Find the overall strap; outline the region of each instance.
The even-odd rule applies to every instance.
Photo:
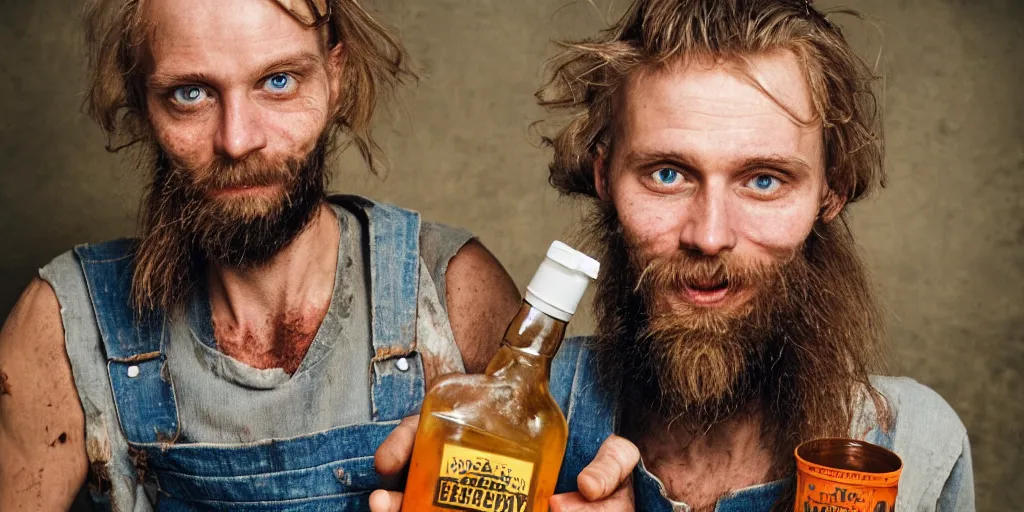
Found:
[[[584,345],[586,338],[570,338],[565,340],[552,362],[550,385],[551,393],[565,414],[568,425],[568,436],[566,448],[556,488],[556,493],[577,491],[576,477],[594,459],[601,444],[615,431],[618,406],[617,393],[610,392],[600,381],[596,358]]]
[[[81,245],[74,249],[83,270],[106,355],[108,374],[120,424],[127,440],[132,443],[143,444],[172,442],[180,432],[173,385],[164,373],[165,352],[164,345],[167,328],[165,315],[156,312],[140,316],[132,306],[130,294],[134,264],[133,239],[122,239],[97,245]]]
[[[363,208],[368,219],[371,289],[371,318],[374,355],[370,367],[372,416],[373,421],[388,421],[400,419],[418,412],[425,393],[424,370],[420,354],[416,350],[416,332],[420,252],[419,248],[420,218],[418,213],[387,204],[374,202],[363,198],[344,196],[332,200],[352,203]]]

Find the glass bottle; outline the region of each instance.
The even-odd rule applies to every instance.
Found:
[[[591,280],[596,279],[599,266],[596,261],[556,240],[552,245],[529,286],[521,308],[506,330],[502,346],[489,364],[484,375],[453,374],[440,378],[424,399],[402,506],[403,512],[462,510],[493,512],[547,512],[549,499],[553,493],[564,453],[567,435],[565,418],[550,393],[548,383],[551,362],[564,336],[566,326]]]

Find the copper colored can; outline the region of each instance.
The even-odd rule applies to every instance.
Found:
[[[797,485],[795,512],[894,512],[902,461],[896,454],[879,446],[859,440],[838,438],[810,440],[798,446],[795,451],[797,466]]]

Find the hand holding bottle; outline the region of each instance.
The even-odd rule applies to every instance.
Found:
[[[397,476],[408,466],[419,421],[419,415],[405,417],[390,435],[385,439],[375,452],[374,460],[375,470],[385,478]],[[370,497],[369,502],[371,512],[400,512],[403,496],[402,492],[379,489],[373,492]]]
[[[630,476],[639,459],[639,450],[626,439],[613,435],[604,441],[595,458],[577,477],[579,492],[554,495],[550,502],[551,512],[628,512],[633,510],[633,495]],[[418,425],[419,416],[412,416],[404,419],[379,447],[375,454],[375,465],[377,472],[384,476],[393,476],[398,474],[408,465]],[[376,490],[370,497],[370,512],[400,512],[402,503],[403,492]]]
[[[635,447],[623,439],[614,437],[598,452],[594,465],[579,474],[580,492],[562,496],[550,505],[564,454],[568,432],[565,418],[549,391],[550,365],[565,335],[567,322],[571,319],[590,282],[598,276],[599,262],[558,241],[552,243],[527,289],[521,308],[506,330],[501,347],[482,375],[449,374],[438,380],[424,398],[419,420],[406,419],[380,447],[375,466],[384,475],[399,470],[411,456],[404,495],[378,492],[371,496],[371,507],[379,511],[440,512],[447,510],[542,512],[554,510],[621,510],[630,508],[629,476],[640,455]],[[626,501],[626,507],[609,504],[598,505],[592,500],[612,498],[612,503]]]

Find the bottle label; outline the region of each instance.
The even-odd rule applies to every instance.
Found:
[[[510,457],[448,444],[444,444],[441,467],[432,504],[439,507],[460,510],[488,512],[526,512],[533,469],[535,464]]]

